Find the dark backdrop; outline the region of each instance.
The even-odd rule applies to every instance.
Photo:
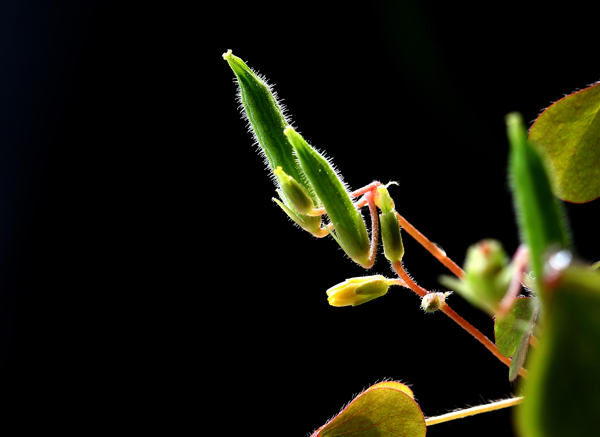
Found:
[[[519,243],[506,177],[507,147],[503,117],[516,109],[529,123],[550,103],[597,80],[592,13],[570,7],[552,10],[517,7],[440,5],[427,1],[374,2],[367,6],[307,3],[297,6],[229,3],[208,8],[65,2],[9,2],[2,7],[3,51],[1,145],[0,379],[2,400],[25,425],[43,419],[68,427],[76,416],[89,428],[126,419],[129,429],[222,425],[226,436],[252,433],[306,435],[336,413],[353,395],[384,377],[409,382],[426,416],[515,394],[519,388],[507,381],[507,369],[444,315],[424,315],[418,308],[419,300],[408,290],[393,288],[387,296],[357,308],[331,308],[324,290],[345,279],[366,273],[346,259],[332,240],[317,240],[295,228],[270,199],[276,194],[239,113],[233,74],[220,55],[229,49],[271,80],[304,138],[331,157],[352,189],[376,180],[400,182],[391,192],[401,213],[461,265],[468,246],[487,236],[500,239],[512,255]],[[592,221],[599,209],[598,202],[567,206],[576,244],[583,259],[598,260]],[[405,234],[405,266],[423,288],[440,289],[437,278],[445,269]],[[428,435],[480,435],[482,427],[511,435],[508,410],[431,428]],[[493,322],[455,296],[450,301],[454,308],[491,337]],[[391,275],[383,256],[368,274]]]

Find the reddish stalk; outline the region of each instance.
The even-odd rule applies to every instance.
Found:
[[[350,193],[350,197],[353,198],[357,197],[368,192],[371,192],[382,184],[378,181],[375,181],[357,190]]]
[[[368,203],[371,219],[371,243],[370,250],[369,259],[371,263],[371,268],[374,263],[377,253],[378,244],[379,228],[379,218],[373,196],[372,191],[368,191],[365,193],[365,197]]]
[[[400,226],[414,238],[437,259],[443,264],[456,276],[460,279],[464,279],[465,273],[453,260],[448,257],[444,251],[426,237],[413,226],[402,216],[397,211],[396,213]],[[377,243],[373,236],[378,234],[378,217],[376,207],[373,200],[373,192],[381,183],[376,181],[351,193],[350,196],[354,198],[364,194],[363,198],[359,201],[355,203],[355,207],[360,208],[368,203],[372,221],[372,237],[370,259],[374,262]],[[495,344],[491,341],[476,328],[459,315],[446,304],[441,309],[444,313],[462,327],[480,342],[502,362],[510,367],[511,360],[499,353]],[[400,262],[397,262],[392,265],[406,286],[412,290],[421,297],[426,296],[429,292],[414,282],[406,272]],[[526,378],[527,373],[527,369],[521,368],[518,374]],[[532,334],[529,343],[535,346],[537,340]],[[507,302],[502,302],[501,309],[505,309]],[[511,289],[509,294],[514,294],[514,290]]]
[[[420,243],[428,251],[451,271],[455,275],[460,279],[464,279],[465,272],[440,249],[415,228],[403,217],[397,212],[396,213],[401,227]]]
[[[449,317],[474,337],[505,365],[510,366],[511,360],[499,353],[496,345],[492,342],[476,328],[459,315],[446,304],[440,310]],[[406,283],[408,287],[418,295],[422,297],[429,293],[427,290],[421,287],[413,281],[405,270],[401,262],[400,261],[392,263],[393,267],[403,281]],[[522,368],[519,371],[519,375],[526,377],[527,373],[526,369]]]

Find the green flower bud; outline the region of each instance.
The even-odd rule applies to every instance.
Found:
[[[292,177],[286,174],[280,165],[273,171],[276,177],[283,193],[292,204],[299,214],[307,214],[314,209],[314,204],[305,188],[301,185]]]
[[[465,271],[468,283],[475,293],[488,303],[494,307],[504,296],[508,288],[510,282],[511,276],[506,274],[506,268],[509,263],[509,259],[500,243],[496,240],[486,239],[470,247],[467,254],[465,265]]]
[[[284,132],[292,145],[295,151],[303,171],[325,209],[335,230],[331,234],[349,257],[361,266],[372,266],[369,259],[370,249],[370,244],[365,224],[361,213],[355,208],[345,187],[327,160],[315,150],[291,127],[287,127]]]
[[[381,234],[384,250],[384,256],[391,262],[396,262],[401,260],[404,254],[404,248],[401,235],[399,223],[395,211],[390,212],[379,215],[380,221]]]
[[[491,314],[495,313],[500,302],[508,290],[512,276],[512,267],[509,263],[509,259],[499,242],[488,238],[468,248],[465,264],[465,277],[463,281],[449,280],[445,278],[442,282],[448,287],[455,290],[472,304]]]
[[[388,190],[382,186],[377,190],[376,202],[382,212],[379,216],[380,220],[381,236],[384,249],[384,256],[391,262],[396,262],[401,260],[404,254],[404,249],[400,231],[400,226],[396,214],[393,201],[390,196]]]
[[[386,294],[390,285],[387,279],[379,275],[356,278],[351,278],[327,290],[328,300],[329,304],[336,307],[351,306],[356,306],[364,303]]]

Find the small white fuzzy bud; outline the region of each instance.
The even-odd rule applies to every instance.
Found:
[[[446,293],[438,292],[431,292],[426,295],[422,298],[421,307],[425,312],[432,313],[442,308],[445,304],[445,298],[451,294],[451,292],[444,292]]]

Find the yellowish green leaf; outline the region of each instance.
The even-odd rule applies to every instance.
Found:
[[[529,139],[548,159],[548,168],[554,194],[563,200],[576,203],[585,203],[600,197],[600,82],[592,86],[572,94],[558,101],[546,109],[537,119],[530,131]]]
[[[312,437],[423,437],[426,433],[426,428],[424,416],[418,404],[414,401],[412,392],[406,385],[393,381],[389,381],[373,385],[357,397],[334,418],[314,433]]]

